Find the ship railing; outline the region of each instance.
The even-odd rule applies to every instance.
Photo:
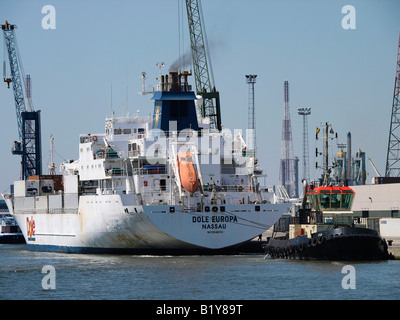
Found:
[[[120,155],[117,151],[113,150],[100,150],[95,153],[94,154],[94,159],[121,159]]]
[[[95,194],[100,195],[108,195],[123,194],[127,194],[127,190],[122,188],[121,189],[109,188],[97,188]]]
[[[146,92],[144,91],[142,92],[148,93],[154,93],[155,89],[157,91],[164,91],[164,84],[162,85],[158,84],[160,85],[148,85],[148,86],[150,89],[151,87],[150,92]],[[180,88],[180,91],[192,91],[192,85],[187,84],[183,84],[179,85],[178,83],[178,88]]]
[[[324,221],[325,223],[329,223],[333,225],[342,226],[350,226],[350,225],[363,227],[367,226],[368,222],[368,218],[359,217],[355,216],[338,214],[333,214],[332,216],[328,215],[324,217]]]
[[[118,167],[113,167],[115,168],[107,169],[105,170],[106,176],[126,176],[126,170]]]
[[[242,185],[218,185],[210,184],[206,183],[208,184],[203,184],[203,187],[204,191],[209,191],[210,193],[214,189],[218,192],[241,192],[248,191],[249,187],[250,186]]]
[[[190,138],[198,137],[202,137],[203,133],[204,133],[205,129],[199,130],[198,131],[188,128],[183,130],[179,131],[168,130],[162,131],[162,138],[178,138],[178,140],[173,140],[174,143],[184,146],[186,144],[191,142]],[[153,137],[161,135],[157,132],[155,132],[150,134],[149,133],[149,137]]]
[[[167,174],[167,172],[166,168],[153,168],[147,169],[137,168],[132,170],[134,176],[135,175],[144,175],[161,174]]]
[[[215,189],[216,192],[228,193],[232,192],[236,193],[247,192],[249,187],[234,185],[216,185],[216,186],[208,184],[204,184],[202,189],[206,192],[211,192]],[[141,175],[162,174],[166,174],[166,170],[164,169],[153,169],[151,170],[134,170],[133,173],[135,175]],[[161,190],[161,191],[165,191],[167,186],[154,186],[153,184],[149,184],[147,185],[143,185],[144,193],[148,193]]]
[[[49,208],[47,213],[51,214],[55,214],[72,213],[77,213],[77,208]]]
[[[73,213],[77,213],[78,209],[79,208],[45,208],[43,209],[16,209],[15,212],[17,214],[25,213],[26,214],[60,214]]]

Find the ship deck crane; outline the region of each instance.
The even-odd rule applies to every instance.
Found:
[[[25,99],[24,93],[25,81],[23,86],[25,79],[15,34],[16,25],[10,24],[6,21],[2,27],[9,60],[11,76],[9,77],[6,76],[6,61],[3,62],[3,77],[9,89],[11,82],[13,87],[19,137],[19,141],[14,141],[12,152],[14,154],[22,156],[21,167],[21,178],[25,180],[30,176],[35,175],[39,175],[42,173],[41,168],[41,140],[40,111],[34,111],[30,99],[30,95]]]
[[[196,90],[197,95],[201,95],[203,99],[201,114],[203,118],[208,117],[210,120],[210,128],[221,131],[222,129],[219,92],[216,90],[215,85],[211,80],[212,76],[212,71],[211,62],[209,54],[206,33],[204,27],[201,26],[204,24],[200,0],[186,0],[186,5],[189,29],[192,56]]]

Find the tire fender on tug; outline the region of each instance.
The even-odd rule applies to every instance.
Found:
[[[318,236],[317,243],[320,244],[324,243],[326,239],[325,238],[324,236],[320,236],[319,238]]]

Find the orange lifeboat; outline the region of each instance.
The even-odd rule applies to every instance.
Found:
[[[192,156],[190,152],[182,152],[178,154],[178,165],[180,180],[183,188],[191,194],[192,194],[199,188],[199,183],[192,160]]]

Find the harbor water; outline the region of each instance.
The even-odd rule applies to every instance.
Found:
[[[0,245],[0,300],[17,300],[89,299],[160,300],[298,300],[345,300],[350,299],[363,300],[400,299],[399,260],[375,262],[338,262],[275,260],[259,255],[215,256],[143,256],[121,255],[91,255],[33,252],[27,250],[25,245]]]

